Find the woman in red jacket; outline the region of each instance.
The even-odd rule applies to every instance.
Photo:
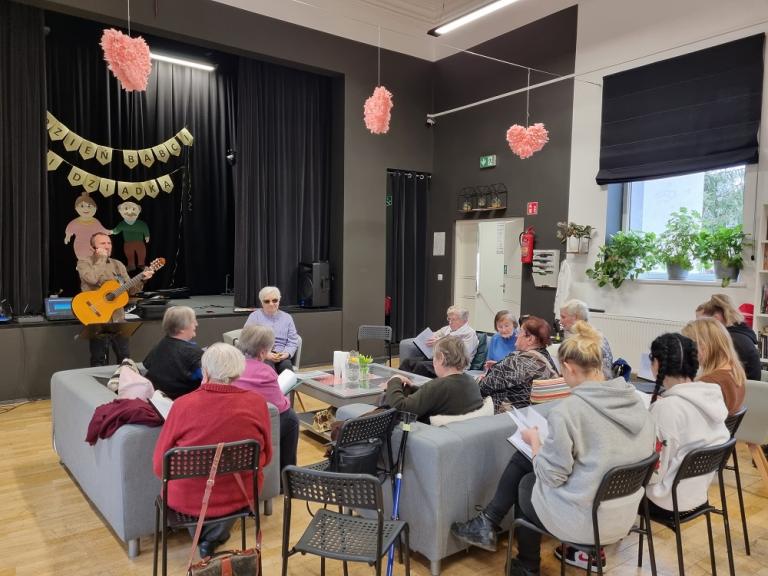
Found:
[[[166,451],[174,447],[207,445],[251,439],[256,440],[261,447],[258,477],[259,490],[263,482],[262,469],[271,461],[271,423],[266,402],[262,396],[230,385],[245,369],[245,360],[241,352],[229,344],[215,343],[202,355],[202,383],[200,388],[177,399],[173,405],[156,444],[154,455],[154,473],[162,478],[163,457]],[[199,515],[206,483],[205,477],[177,480],[169,484],[168,504],[173,510],[195,516]],[[248,505],[233,475],[219,477],[212,492],[206,517],[213,518],[223,516],[242,509]],[[227,541],[233,522],[213,525],[204,525],[199,544],[200,557],[212,555],[217,546]],[[247,476],[244,483],[249,490],[253,483]]]

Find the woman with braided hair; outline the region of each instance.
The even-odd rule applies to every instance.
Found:
[[[651,346],[651,369],[657,381],[650,410],[656,421],[657,449],[659,453],[659,464],[646,490],[652,514],[671,515],[672,507],[672,485],[683,458],[693,449],[721,444],[729,439],[729,434],[724,422],[728,414],[721,390],[717,384],[695,381],[699,366],[697,349],[693,340],[678,333],[667,333],[655,339]],[[694,509],[707,501],[707,491],[714,474],[681,480],[677,493],[680,512]]]

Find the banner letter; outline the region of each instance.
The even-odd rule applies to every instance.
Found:
[[[193,144],[194,139],[191,133],[185,127],[178,132],[176,136],[184,145],[189,146]]]
[[[80,186],[85,183],[86,172],[74,166],[73,166],[68,176],[68,180],[70,184],[74,187]]]
[[[99,188],[100,178],[89,173],[86,173],[85,180],[83,184],[84,189],[89,193],[96,192]]]
[[[156,179],[159,185],[161,190],[169,194],[173,189],[174,185],[170,175],[164,175]]]
[[[79,148],[79,152],[82,158],[87,160],[93,158],[96,152],[96,146],[94,143],[84,140],[83,141]]]
[[[59,141],[64,139],[69,132],[68,128],[58,121],[56,121],[49,130],[49,136],[52,141]]]
[[[176,139],[177,138],[172,137],[163,144],[167,149],[169,153],[175,156],[179,156],[181,153],[181,147]]]
[[[143,182],[135,182],[131,184],[134,198],[138,200],[142,200],[145,196],[145,192]]]
[[[156,198],[160,190],[158,184],[155,179],[144,182],[144,187],[146,194],[152,198]]]
[[[130,168],[134,168],[138,163],[138,152],[135,150],[123,150],[123,155],[124,163]],[[120,193],[120,190],[117,192]]]
[[[50,150],[47,153],[47,167],[48,171],[53,171],[57,169],[63,160],[61,156]]]
[[[104,197],[108,197],[114,194],[115,190],[116,184],[115,180],[110,179],[102,178],[99,184],[99,191]]]
[[[160,144],[153,147],[152,150],[159,161],[165,163],[169,160],[169,154],[167,149],[164,144]]]
[[[71,152],[72,151],[78,150],[83,141],[82,137],[81,137],[74,132],[70,131],[68,135],[64,139],[63,143],[66,150]]]
[[[58,123],[57,119],[48,111],[46,113],[46,130],[48,130],[57,123]]]
[[[130,183],[121,181],[118,181],[117,186],[117,192],[120,197],[124,200],[128,200],[131,196],[132,192]]]
[[[148,149],[143,149],[138,152],[140,160],[143,165],[147,167],[151,167],[154,163],[155,159],[151,148],[146,148]]]
[[[112,161],[112,149],[108,147],[102,146],[97,146],[95,157],[100,164],[105,165]]]

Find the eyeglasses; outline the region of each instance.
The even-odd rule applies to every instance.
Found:
[[[275,299],[267,299],[262,301],[263,304],[270,304],[270,303],[274,304],[279,302],[279,299],[277,298],[273,298]]]

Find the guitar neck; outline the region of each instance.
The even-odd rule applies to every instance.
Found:
[[[140,284],[142,281],[142,273],[138,274],[123,284],[117,289],[112,292],[115,297],[118,296],[124,292],[129,291]]]

